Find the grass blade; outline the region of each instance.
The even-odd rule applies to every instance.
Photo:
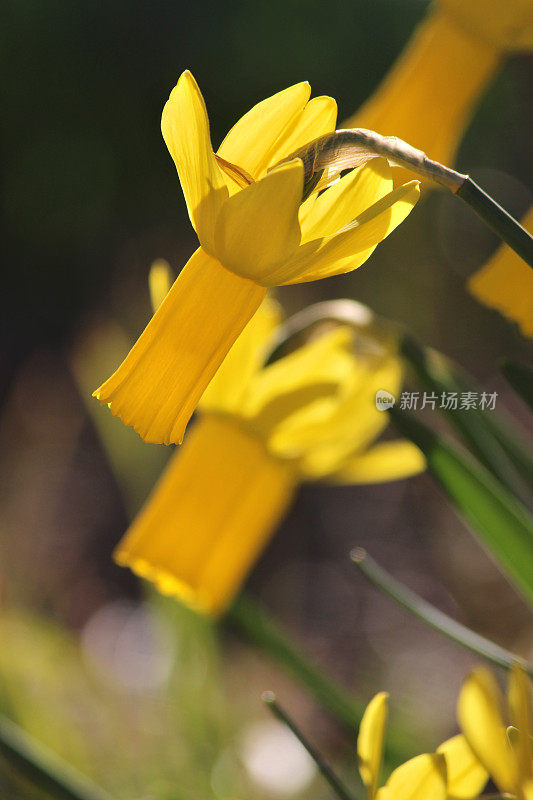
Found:
[[[513,584],[519,588],[525,598],[533,605],[533,519],[522,504],[484,468],[478,462],[423,424],[393,406],[390,413],[401,433],[414,442],[425,455],[429,470],[464,519],[477,534],[479,538],[497,560]]]
[[[473,454],[492,474],[512,492],[528,503],[531,498],[531,488],[533,484],[533,459],[529,450],[522,446],[526,434],[503,415],[495,411],[477,408],[465,409],[449,407],[440,409]],[[455,393],[460,397],[462,393],[471,392],[480,396],[480,388],[473,379],[447,357],[432,349],[422,347],[409,335],[404,335],[400,345],[401,353],[413,369],[423,388],[438,395]]]
[[[509,669],[514,663],[519,662],[533,679],[533,668],[525,663],[522,659],[458,622],[419,596],[394,578],[368,555],[363,548],[357,547],[351,554],[351,559],[370,582],[416,617],[434,629],[461,645],[499,666]]]

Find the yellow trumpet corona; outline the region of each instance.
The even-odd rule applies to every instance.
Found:
[[[420,23],[405,49],[370,99],[344,123],[344,127],[365,127],[386,135],[395,135],[426,152],[429,157],[450,167],[454,163],[457,149],[476,103],[499,70],[507,52],[533,49],[533,2],[529,0],[513,0],[503,3],[498,0],[442,0],[432,5],[426,18]]]
[[[406,217],[420,195],[417,181],[393,189],[390,168],[383,159],[375,159],[343,178],[318,196],[317,192],[302,204],[303,166],[300,159],[286,160],[298,147],[335,128],[336,104],[329,96],[309,100],[310,88],[306,82],[291,87],[256,105],[233,126],[215,156],[211,143],[208,118],[203,98],[191,72],[183,72],[162,113],[162,133],[176,166],[193,226],[201,245],[182,270],[167,296],[121,365],[94,395],[148,442],[180,443],[189,419],[205,389],[231,347],[261,303],[269,286],[313,280],[353,270],[366,260],[377,245]]]
[[[198,418],[180,450],[172,458],[153,493],[116,549],[115,560],[154,582],[162,592],[176,596],[198,610],[212,614],[224,612],[290,504],[297,486],[304,480],[324,479],[329,481],[370,483],[406,477],[424,469],[424,460],[419,450],[407,440],[372,444],[387,423],[387,415],[376,408],[375,393],[383,387],[395,395],[401,383],[401,366],[394,352],[379,349],[376,343],[369,354],[354,355],[352,330],[341,327],[328,332],[269,365],[264,364],[267,344],[279,321],[278,307],[268,297],[236,342],[202,398]]]

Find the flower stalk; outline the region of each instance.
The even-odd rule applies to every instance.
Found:
[[[300,158],[304,165],[304,199],[313,192],[328,185],[334,176],[344,170],[356,168],[373,158],[386,157],[390,165],[408,169],[423,179],[432,181],[444,187],[467,203],[484,222],[533,269],[533,237],[505,210],[467,175],[458,172],[428,158],[424,152],[394,136],[386,136],[361,128],[355,128],[337,131],[323,135],[291,154],[288,159]]]
[[[508,669],[521,660],[515,655],[500,646],[480,635],[453,619],[406,587],[394,578],[373,559],[368,554],[362,547],[356,547],[351,554],[351,560],[359,569],[366,579],[385,594],[407,610],[414,616],[455,642],[465,647],[495,664]],[[524,669],[533,678],[533,668],[521,662]]]
[[[340,800],[355,800],[355,795],[351,793],[338,777],[322,756],[311,744],[294,721],[284,709],[279,705],[273,692],[267,691],[262,696],[263,701],[275,717],[287,726],[296,737],[316,764],[317,768]]]

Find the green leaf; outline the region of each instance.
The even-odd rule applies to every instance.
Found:
[[[472,453],[492,474],[512,492],[526,502],[530,502],[533,483],[533,448],[522,446],[528,434],[521,430],[501,411],[482,409],[478,408],[472,409],[441,409],[443,413]],[[411,336],[405,335],[400,344],[401,353],[414,370],[423,387],[436,394],[473,392],[480,395],[481,390],[472,377],[450,359],[437,351],[421,347]]]
[[[111,800],[111,798],[87,779],[31,738],[20,728],[5,717],[0,717],[0,758],[5,759],[11,769],[23,777],[27,783],[55,800]]]
[[[515,391],[519,394],[528,406],[533,410],[533,369],[529,366],[508,360],[503,360],[501,367],[502,372]]]
[[[390,413],[401,433],[411,439],[422,451],[426,458],[429,471],[442,487],[457,510],[497,560],[509,578],[521,591],[524,597],[533,605],[533,519],[524,506],[478,462],[423,424],[396,408],[391,408]]]

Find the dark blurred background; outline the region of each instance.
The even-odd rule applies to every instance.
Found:
[[[3,262],[0,328],[0,583],[6,620],[14,607],[82,636],[105,608],[137,609],[142,595],[136,579],[112,564],[110,553],[168,458],[168,449],[144,444],[88,396],[123,356],[149,318],[147,275],[151,261],[162,256],[178,271],[196,246],[176,173],[159,131],[162,107],[183,68],[191,68],[205,96],[215,149],[231,125],[257,101],[299,80],[310,80],[314,94],[329,94],[337,98],[341,122],[371,94],[427,9],[421,0],[273,0],[269,2],[210,2],[5,0],[1,11],[2,219]],[[422,737],[425,750],[453,730],[455,694],[471,657],[414,622],[349,571],[347,552],[360,544],[409,585],[469,625],[527,656],[532,654],[533,632],[524,607],[444,500],[428,475],[390,485],[352,488],[305,487],[251,579],[250,588],[322,664],[366,699],[383,687],[393,690],[397,715]],[[465,280],[497,246],[494,237],[455,199],[435,191],[425,196],[406,222],[354,274],[286,289],[278,295],[289,313],[322,298],[345,296],[364,301],[379,313],[407,324],[419,339],[455,357],[518,418],[524,412],[498,374],[498,357],[526,358],[526,345],[515,326],[481,306],[466,293]],[[459,153],[458,168],[469,172],[514,214],[522,214],[532,202],[532,57],[524,55],[510,58],[475,112]],[[325,749],[352,746],[311,703],[263,659],[224,634],[224,691],[230,699],[243,694],[247,714],[258,714],[258,692],[275,684]],[[12,670],[31,659],[26,682],[40,682],[46,661],[37,644],[18,659],[16,645],[43,628],[18,619],[11,627]],[[210,790],[222,798],[226,792],[213,777]],[[116,441],[111,459],[103,443],[107,436]],[[48,722],[34,731],[50,740]],[[3,680],[10,686],[11,668],[6,661]],[[64,736],[52,741],[65,755]],[[89,723],[78,708],[81,727]]]

